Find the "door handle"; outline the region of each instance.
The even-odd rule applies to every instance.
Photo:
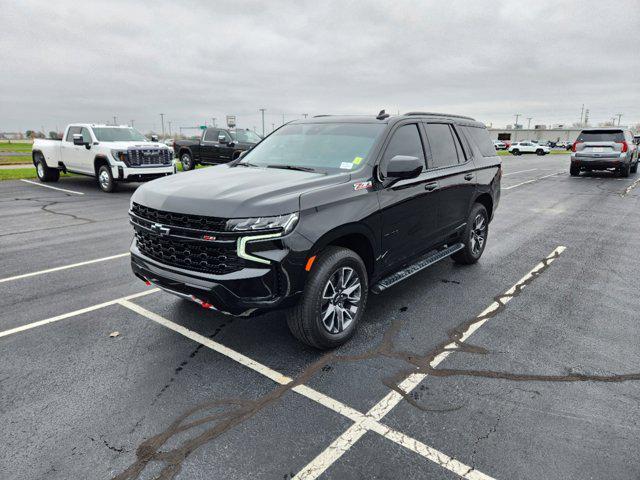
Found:
[[[425,184],[424,188],[428,191],[432,191],[438,188],[438,182],[431,182],[426,184]]]
[[[465,180],[470,181],[474,178],[474,174],[473,173],[469,173],[464,176],[464,178]]]

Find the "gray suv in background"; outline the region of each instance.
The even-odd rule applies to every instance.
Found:
[[[619,172],[624,177],[628,177],[630,173],[636,173],[638,165],[638,148],[634,142],[634,137],[630,131],[619,128],[595,128],[583,130],[573,145],[571,157],[570,174],[577,177],[581,171],[603,170],[612,169]]]

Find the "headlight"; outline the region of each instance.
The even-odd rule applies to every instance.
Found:
[[[125,162],[127,158],[127,153],[126,151],[118,150],[113,150],[112,148],[111,153],[112,157],[117,161]]]
[[[297,213],[292,213],[292,214],[267,217],[260,217],[240,219],[231,219],[226,222],[226,231],[241,232],[248,232],[281,229],[285,235],[294,229],[299,217]]]

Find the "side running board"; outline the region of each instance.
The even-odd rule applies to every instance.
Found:
[[[373,293],[378,294],[392,286],[447,257],[460,250],[465,247],[463,243],[458,243],[453,245],[428,254],[418,260],[414,263],[401,270],[397,271],[377,282],[371,289]]]

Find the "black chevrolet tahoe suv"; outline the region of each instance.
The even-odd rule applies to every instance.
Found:
[[[417,112],[391,117],[381,112],[377,117],[322,116],[293,122],[279,128],[234,162],[157,180],[140,187],[131,198],[130,217],[136,234],[130,249],[133,272],[146,282],[207,308],[234,315],[244,316],[285,308],[290,330],[301,342],[322,349],[338,346],[352,336],[364,313],[369,293],[379,293],[447,256],[462,265],[477,262],[486,246],[489,225],[499,201],[502,167],[485,126],[468,117]]]
[[[247,129],[226,129],[214,127],[204,129],[200,140],[176,140],[173,145],[174,151],[181,163],[184,171],[192,170],[199,164],[212,165],[229,162],[236,159],[241,153],[251,148],[261,140],[260,136]]]

